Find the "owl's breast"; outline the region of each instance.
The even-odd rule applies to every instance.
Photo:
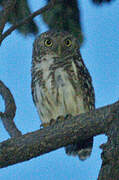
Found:
[[[55,80],[56,87],[59,88],[66,88],[66,85],[68,78],[69,80],[67,72],[62,69],[64,68],[59,68],[55,71],[54,75],[55,74],[54,78],[55,77],[54,81]]]
[[[47,123],[48,122],[52,119],[56,119],[57,117],[62,115],[64,116],[68,114],[76,115],[84,112],[83,98],[82,98],[80,93],[81,91],[79,87],[79,92],[77,97],[75,86],[72,85],[76,82],[72,82],[73,80],[70,76],[70,74],[62,67],[60,67],[56,69],[53,71],[51,71],[50,65],[45,66],[42,63],[42,68],[44,67],[42,81],[44,81],[45,85],[42,86],[42,84],[37,84],[36,89],[37,102],[36,104],[38,112],[43,123]],[[46,69],[47,71],[47,72],[45,71]]]

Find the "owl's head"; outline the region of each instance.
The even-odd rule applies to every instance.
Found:
[[[49,54],[54,55],[60,57],[64,57],[68,55],[73,55],[79,49],[79,45],[78,42],[75,37],[71,34],[67,32],[50,31],[43,33],[39,36],[37,38],[34,43],[34,49],[38,56],[41,55],[41,56]]]

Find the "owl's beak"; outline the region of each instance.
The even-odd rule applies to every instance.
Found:
[[[58,56],[61,56],[62,52],[61,54],[61,46],[59,44],[57,51],[58,49]]]

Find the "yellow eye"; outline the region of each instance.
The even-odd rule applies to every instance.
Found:
[[[70,47],[72,45],[72,41],[68,38],[64,41],[64,44],[68,47]]]
[[[44,42],[45,46],[47,47],[51,47],[52,45],[52,40],[50,39],[46,39]]]

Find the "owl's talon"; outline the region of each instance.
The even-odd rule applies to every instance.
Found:
[[[74,115],[68,114],[65,116],[65,119],[71,119],[73,116]]]
[[[55,119],[51,119],[49,125],[50,123],[50,126],[54,125],[56,122],[56,120]]]
[[[64,121],[64,116],[58,116],[56,120],[56,121],[60,122],[58,121]]]
[[[40,128],[42,128],[50,126],[50,123],[42,123],[40,126]]]
[[[54,125],[56,122],[56,120],[55,119],[51,119],[50,122],[46,123],[42,123],[40,126],[40,128],[42,128]]]

